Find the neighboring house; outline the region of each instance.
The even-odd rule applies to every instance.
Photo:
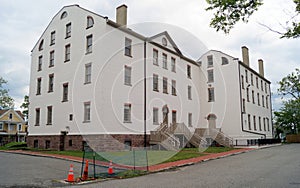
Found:
[[[207,129],[212,128],[218,131],[217,138],[223,137],[241,144],[263,137],[272,138],[271,111],[271,104],[260,112],[256,106],[247,105],[247,112],[251,117],[257,113],[257,122],[259,117],[269,121],[269,130],[248,130],[244,124],[244,112],[242,112],[242,102],[245,94],[241,88],[241,71],[247,69],[269,87],[270,82],[250,68],[247,64],[220,52],[210,51],[205,54],[197,62],[184,56],[171,37],[166,31],[151,37],[146,37],[139,34],[126,27],[127,21],[127,7],[123,5],[117,8],[117,22],[113,21],[75,5],[70,5],[62,8],[51,21],[32,50],[31,76],[30,83],[29,130],[28,145],[32,147],[63,150],[80,149],[85,141],[101,150],[127,148],[131,146],[135,147],[157,143],[154,137],[159,138],[162,131],[173,131],[175,136],[171,142],[178,142],[180,146],[184,146],[183,142],[187,137],[191,138],[190,132],[199,134],[193,137],[195,141],[193,145],[198,145],[201,136],[207,138],[213,134]],[[213,74],[206,75],[206,71],[212,70],[218,67]],[[235,104],[227,108],[227,104]],[[265,100],[270,101],[270,96]],[[223,81],[223,74],[226,74]]]
[[[12,109],[9,109],[5,110],[0,110],[0,145],[4,145],[10,142],[25,142],[27,134],[27,126],[23,115],[20,111],[16,111]]]

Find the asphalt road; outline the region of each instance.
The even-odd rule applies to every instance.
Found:
[[[119,180],[107,181],[83,186],[83,187],[112,188],[193,188],[206,187],[217,188],[219,187],[224,188],[228,187],[233,188],[249,187],[278,188],[300,188],[300,144],[290,144],[288,145],[278,146],[254,151],[225,158],[209,161],[186,167],[180,168],[175,171],[163,172],[135,178]]]

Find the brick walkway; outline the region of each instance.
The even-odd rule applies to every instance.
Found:
[[[154,172],[182,166],[189,165],[205,161],[216,159],[233,155],[246,152],[252,150],[254,150],[254,148],[241,148],[243,149],[238,149],[220,153],[210,153],[212,154],[204,153],[208,155],[197,157],[198,158],[193,158],[171,162],[160,164],[149,166],[148,170],[151,172]],[[20,150],[8,150],[2,152],[22,154],[34,156],[45,157],[60,159],[72,161],[77,162],[82,162],[82,158],[80,157],[68,156],[64,155],[52,154],[47,154],[39,152],[26,151]],[[131,166],[122,165],[118,164],[114,164],[114,167],[121,168],[133,169],[133,167]],[[101,161],[96,161],[96,164],[99,164],[103,166],[109,166],[109,163]],[[145,167],[136,167],[136,169],[145,170]]]

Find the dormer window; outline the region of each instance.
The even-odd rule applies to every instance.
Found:
[[[60,19],[62,19],[66,18],[68,14],[67,13],[65,10],[61,15]]]
[[[94,21],[92,17],[90,16],[88,16],[87,19],[87,29],[91,27],[93,27],[94,23]]]
[[[44,39],[43,41],[42,39],[39,45],[39,49],[38,47],[39,51],[43,50]]]

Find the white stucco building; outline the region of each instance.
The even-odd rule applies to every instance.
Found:
[[[249,57],[247,48],[243,46],[243,62],[224,53],[212,50],[204,54],[199,54],[200,60],[192,60],[183,55],[170,36],[166,31],[151,37],[146,37],[127,28],[127,7],[123,5],[117,8],[117,17],[116,22],[75,5],[70,5],[62,8],[53,18],[37,42],[32,51],[29,118],[29,128],[28,145],[34,147],[60,149],[80,149],[84,140],[102,149],[107,149],[112,147],[121,149],[128,145],[136,147],[151,144],[150,131],[155,131],[164,126],[168,127],[180,123],[192,133],[210,128],[215,128],[237,144],[246,144],[251,140],[262,138],[272,138],[270,83],[263,75],[263,63],[260,59],[260,72],[258,73],[249,67]]]

